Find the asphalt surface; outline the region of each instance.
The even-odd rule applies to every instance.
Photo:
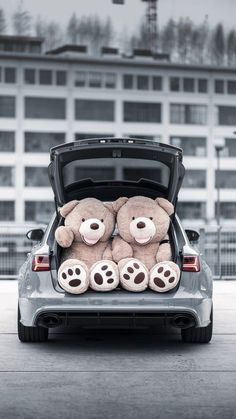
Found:
[[[112,418],[132,419],[213,418],[236,419],[236,281],[214,282],[214,335],[211,343],[207,345],[185,344],[181,342],[179,333],[176,329],[160,327],[154,332],[147,331],[109,330],[88,330],[82,333],[74,329],[59,329],[50,336],[49,342],[37,344],[23,344],[18,341],[16,330],[17,281],[0,281],[0,418],[45,419],[50,418],[77,419],[101,419]]]

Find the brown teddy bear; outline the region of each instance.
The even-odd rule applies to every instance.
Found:
[[[74,200],[66,204],[59,210],[61,215],[65,218],[64,225],[57,228],[55,232],[55,238],[59,245],[63,248],[62,257],[62,263],[59,269],[58,276],[58,280],[61,287],[69,293],[80,294],[86,291],[89,285],[93,289],[97,291],[109,291],[117,287],[119,281],[119,277],[117,265],[112,260],[111,243],[110,239],[114,229],[115,223],[115,213],[112,204],[106,203],[105,204],[94,198],[87,198],[80,201]]]
[[[165,292],[175,287],[179,281],[180,275],[180,271],[178,265],[172,262],[171,247],[169,243],[168,233],[170,221],[170,216],[174,211],[173,205],[167,200],[163,198],[157,198],[155,200],[142,196],[137,196],[129,199],[124,197],[119,199],[113,203],[114,208],[117,213],[117,225],[119,235],[114,238],[112,246],[112,250],[113,260],[118,263],[120,274],[120,282],[125,289],[132,291],[142,291],[146,289],[148,285],[152,290],[160,292]]]

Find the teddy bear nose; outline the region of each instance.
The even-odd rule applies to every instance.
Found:
[[[90,226],[91,229],[93,230],[97,230],[99,227],[100,226],[96,223],[92,223]]]
[[[141,229],[145,227],[147,225],[143,222],[141,221],[137,223],[137,228]]]

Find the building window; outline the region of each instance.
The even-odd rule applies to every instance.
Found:
[[[48,187],[50,186],[48,174],[47,167],[25,167],[25,186],[28,187]]]
[[[152,79],[152,90],[159,91],[163,90],[162,89],[162,77],[158,76],[153,76]]]
[[[129,74],[125,74],[123,77],[123,85],[124,89],[133,89],[134,87],[134,79],[133,75]]]
[[[25,221],[30,221],[47,224],[55,210],[55,206],[53,202],[49,201],[26,201],[25,204]]]
[[[85,72],[77,71],[75,74],[75,81],[74,83],[76,87],[85,87],[86,83],[86,74]]]
[[[102,73],[98,72],[90,72],[89,75],[89,87],[97,88],[101,88],[102,86],[102,80],[103,76]]]
[[[180,78],[176,77],[171,77],[170,80],[170,90],[173,91],[177,92],[180,91]]]
[[[224,94],[224,80],[215,80],[215,93],[222,94]]]
[[[14,167],[6,166],[1,166],[0,169],[0,187],[10,187],[14,186],[14,177],[15,171]]]
[[[51,85],[52,83],[52,71],[50,70],[40,70],[39,73],[39,83],[42,85]]]
[[[86,133],[75,133],[75,141],[79,141],[84,139],[99,138],[110,138],[115,136],[112,134],[108,134]]]
[[[0,221],[14,221],[15,217],[15,202],[13,201],[0,201]]]
[[[16,69],[12,67],[7,67],[5,68],[4,69],[4,79],[5,83],[16,83]]]
[[[0,96],[0,117],[13,118],[15,117],[15,97],[13,96]]]
[[[116,86],[116,74],[114,73],[106,73],[105,76],[105,87],[108,88],[115,88]]]
[[[100,121],[106,121],[110,122],[114,121],[114,101],[102,100],[91,100],[75,99],[75,120]]]
[[[208,89],[208,80],[206,79],[198,79],[198,92],[201,93],[207,93]]]
[[[66,104],[65,99],[59,98],[53,98],[31,97],[25,97],[25,118],[46,119],[65,119],[66,111]]]
[[[228,80],[227,83],[227,93],[230,94],[236,94],[236,81],[230,80]]]
[[[236,106],[218,106],[218,124],[221,125],[232,126],[236,125]]]
[[[205,157],[206,155],[206,147],[207,139],[204,137],[193,137],[183,136],[179,137],[175,136],[171,136],[173,137],[170,137],[170,142],[172,145],[183,149],[183,154],[188,156]]]
[[[170,122],[173,124],[186,124],[201,125],[205,125],[207,121],[207,107],[206,105],[202,105],[180,104],[171,104],[170,107]]]
[[[192,78],[184,78],[183,81],[183,88],[184,92],[194,92],[194,79]]]
[[[236,208],[236,202],[221,202],[220,205],[220,210],[221,218],[226,219],[231,219],[235,220]],[[215,204],[215,213],[217,213],[217,204]]]
[[[231,189],[235,189],[236,187],[236,171],[230,170],[223,170],[217,171],[216,169],[215,178],[215,186],[216,188]]]
[[[65,86],[67,81],[66,78],[67,80],[67,75],[65,71],[56,71],[56,85],[61,86]]]
[[[185,219],[192,220],[201,219],[205,219],[206,217],[206,204],[203,202],[178,202],[177,207],[177,213],[181,220]]]
[[[12,131],[0,131],[0,152],[14,152],[15,148],[15,133]]]
[[[144,75],[138,75],[137,78],[137,89],[140,90],[148,90],[149,88],[149,77]]]
[[[204,170],[186,170],[186,172],[183,181],[183,185],[181,185],[185,188],[206,188],[206,171]]]
[[[24,80],[26,84],[28,84],[32,85],[36,83],[36,71],[33,69],[25,69],[24,72]]]
[[[127,122],[137,122],[156,123],[160,123],[161,121],[161,104],[159,103],[155,103],[135,102],[124,102],[123,107],[124,117],[124,121]]]
[[[63,143],[65,140],[65,134],[63,133],[37,132],[25,132],[25,152],[38,153],[45,153],[50,151],[50,148]]]
[[[236,138],[225,138],[225,145],[223,149],[220,153],[221,156],[224,157],[230,158],[231,157],[236,157]]]

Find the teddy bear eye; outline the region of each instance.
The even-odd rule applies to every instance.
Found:
[[[132,217],[132,220],[135,220],[135,217]]]
[[[82,218],[82,222],[85,222],[85,218]]]
[[[101,223],[102,222],[105,220],[101,219]]]
[[[149,217],[151,221],[152,219],[153,221],[153,217]]]

